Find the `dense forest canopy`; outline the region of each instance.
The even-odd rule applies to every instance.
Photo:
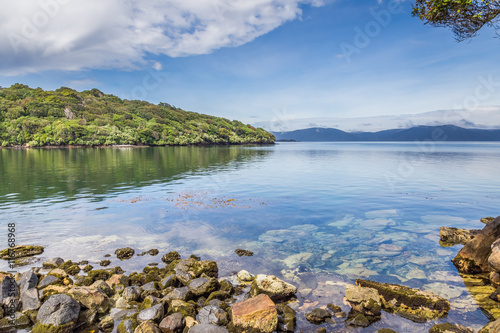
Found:
[[[182,110],[165,103],[155,105],[144,101],[132,100],[123,100],[113,95],[105,94],[97,89],[88,90],[81,92],[65,87],[52,91],[45,91],[40,88],[33,89],[23,84],[15,84],[8,88],[0,88],[0,146],[22,145],[32,147],[70,145],[87,145],[87,146],[128,144],[133,145],[182,145],[272,143],[275,139],[273,135],[260,128],[255,128],[237,121]]]

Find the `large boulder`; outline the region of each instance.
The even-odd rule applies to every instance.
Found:
[[[458,244],[462,244],[464,245],[476,236],[481,230],[475,229],[471,230],[454,228],[452,227],[441,227],[439,234],[442,243],[453,245]]]
[[[32,288],[23,292],[21,295],[22,311],[35,310],[37,310],[41,305],[39,298],[38,290],[36,288]]]
[[[489,223],[471,240],[463,247],[452,261],[460,272],[468,274],[473,274],[492,271],[488,261],[488,259],[491,253],[491,246],[500,236],[500,216]]]
[[[231,325],[238,331],[253,331],[270,333],[276,330],[278,325],[277,309],[274,303],[268,295],[262,294],[242,302],[232,305],[232,321]]]
[[[68,294],[83,305],[85,308],[95,310],[99,313],[103,314],[107,313],[111,306],[112,305],[108,297],[105,292],[101,290],[96,288],[84,287],[74,287],[68,291]]]
[[[373,288],[377,290],[380,296],[384,310],[395,313],[403,317],[416,322],[423,322],[447,316],[451,304],[445,299],[431,293],[424,292],[420,290],[394,284],[382,283],[358,279],[355,284],[361,287]]]
[[[260,294],[264,294],[269,296],[274,301],[282,299],[287,298],[294,295],[297,291],[296,287],[288,283],[283,281],[272,275],[259,274],[255,278],[251,286],[250,295],[253,297]]]
[[[78,319],[80,311],[80,304],[68,295],[58,294],[50,297],[40,308],[37,315],[37,323],[33,328],[32,333],[44,333],[53,331],[60,333],[71,333]]]

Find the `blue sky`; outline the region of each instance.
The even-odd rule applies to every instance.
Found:
[[[500,69],[498,62],[500,43],[493,30],[486,28],[475,39],[457,44],[449,30],[427,26],[411,15],[411,1],[360,0],[356,1],[264,0],[168,0],[126,1],[110,0],[104,4],[97,0],[27,0],[17,4],[13,1],[0,15],[0,85],[7,86],[17,82],[52,90],[64,85],[79,90],[96,88],[123,98],[143,99],[154,103],[165,102],[187,110],[235,119],[250,123],[270,121],[277,118],[359,117],[402,114],[500,105]],[[368,31],[368,37],[363,39],[358,31]],[[380,22],[373,13],[383,14]]]

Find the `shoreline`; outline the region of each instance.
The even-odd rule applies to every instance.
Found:
[[[276,144],[276,141],[271,143],[240,143],[242,144],[235,143],[213,144],[198,144],[176,145],[98,145],[94,146],[84,145],[69,145],[51,146],[53,145],[45,146],[35,147],[19,145],[11,146],[0,146],[0,149],[10,149],[14,150],[33,149],[80,149],[91,148],[95,149],[106,148],[143,148],[166,147],[213,147],[236,146],[272,146]]]

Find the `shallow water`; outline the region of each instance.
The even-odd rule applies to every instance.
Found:
[[[295,306],[301,310],[334,302],[348,310],[342,301],[345,285],[359,278],[402,284],[438,293],[450,300],[453,309],[445,320],[478,329],[489,321],[478,308],[451,262],[460,247],[442,248],[439,244],[439,227],[483,228],[478,218],[497,215],[500,199],[500,143],[281,143],[273,146],[255,147],[189,147],[38,150],[0,150],[0,212],[4,227],[13,221],[17,226],[17,244],[41,244],[47,248],[40,261],[57,256],[76,261],[85,259],[97,263],[118,247],[130,246],[140,251],[158,247],[160,254],[177,249],[184,257],[192,253],[219,261],[222,276],[244,268],[253,273],[273,273],[299,285],[299,301]],[[401,332],[427,332],[434,322],[419,325],[385,312],[381,321],[365,329],[349,329],[349,331],[371,332],[387,326]],[[121,262],[112,258],[112,265],[118,265],[130,272],[152,262],[161,263],[160,257],[144,256]],[[233,252],[237,247],[254,251],[255,256],[240,258]],[[299,314],[299,325],[306,330],[312,327]],[[345,331],[343,324],[327,327],[332,331]],[[1,262],[0,270],[7,270],[6,262]]]

